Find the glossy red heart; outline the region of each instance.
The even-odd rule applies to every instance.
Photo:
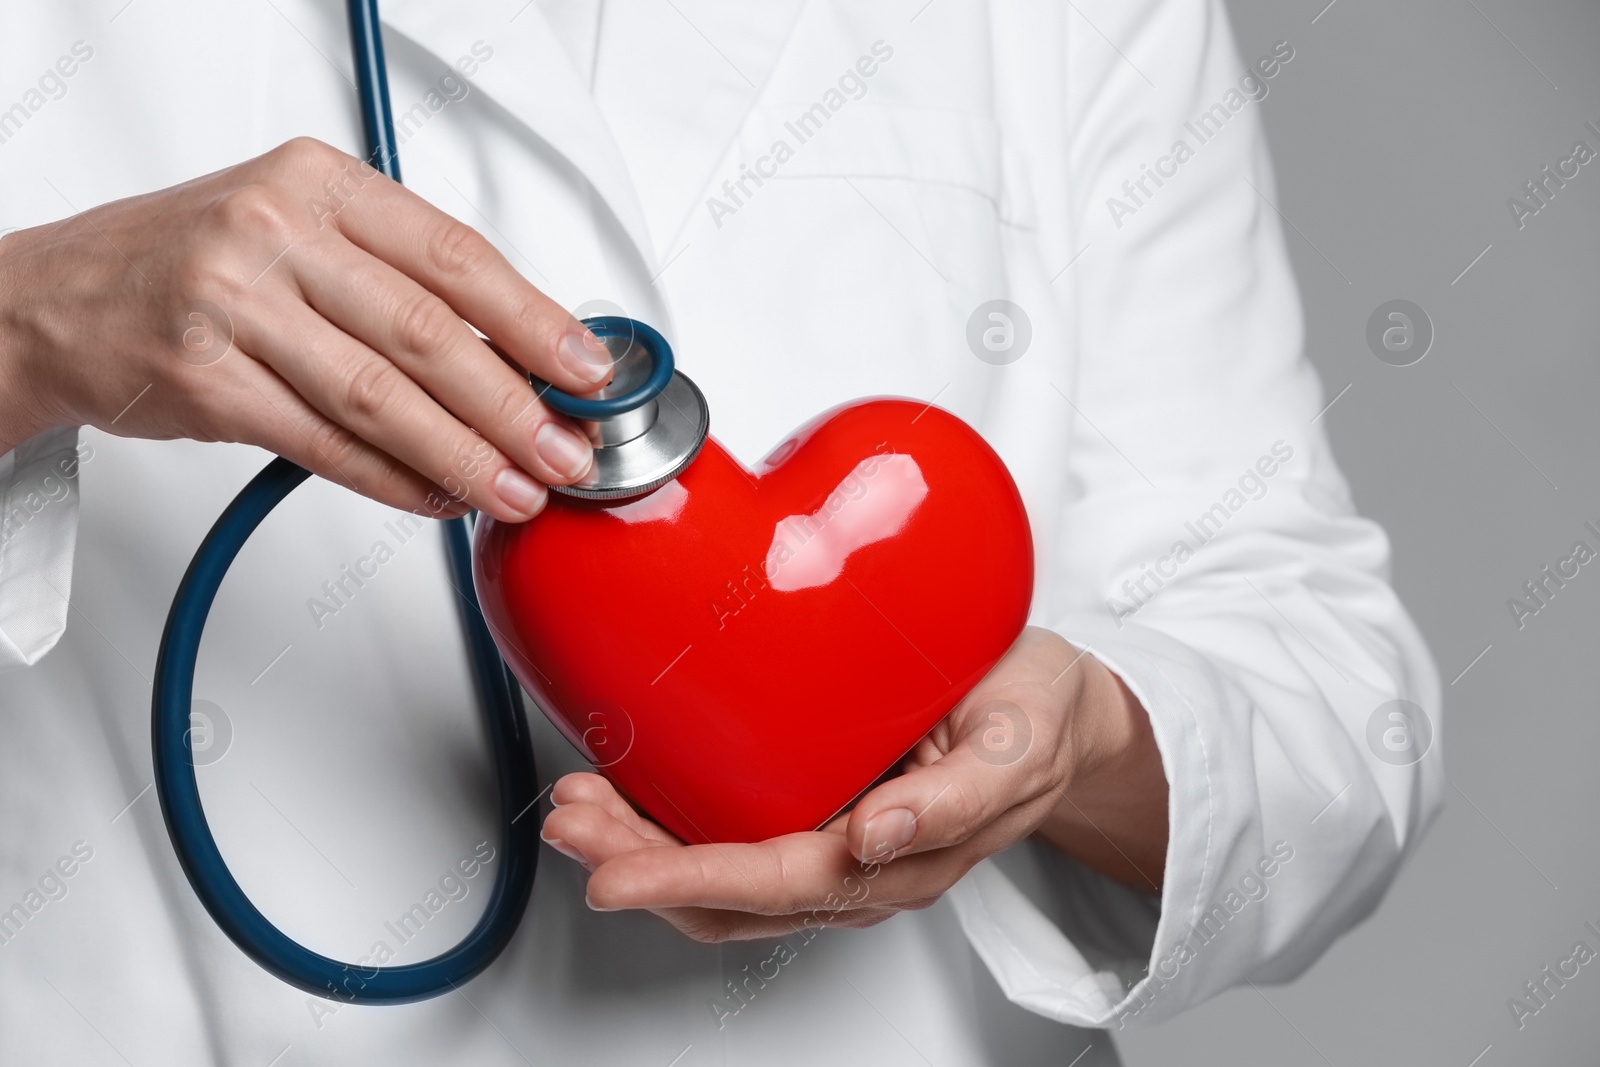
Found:
[[[562,733],[648,815],[686,841],[753,841],[821,826],[888,770],[988,672],[1022,631],[1031,600],[1032,538],[1022,500],[1002,461],[974,430],[946,411],[918,402],[875,398],[843,405],[808,423],[748,472],[712,438],[679,479],[627,503],[578,501],[552,492],[547,509],[525,525],[480,519],[476,539],[475,586],[503,656]]]

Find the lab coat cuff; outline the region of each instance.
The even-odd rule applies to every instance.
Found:
[[[1060,884],[1059,915],[1097,908],[1101,913],[1075,917],[1072,924],[1053,922],[993,860],[977,866],[951,894],[967,937],[1011,1002],[1067,1024],[1108,1028],[1151,1023],[1173,1015],[1238,980],[1220,958],[1208,962],[1189,950],[1208,884],[1215,881],[1219,843],[1241,832],[1256,819],[1245,794],[1225,797],[1230,771],[1217,764],[1224,748],[1216,719],[1230,699],[1215,667],[1187,645],[1149,629],[1082,616],[1058,620],[1050,628],[1116,672],[1148,712],[1168,783],[1169,839],[1157,909],[1154,894],[1141,894],[1085,870],[1082,876],[1105,882],[1093,892]],[[1144,935],[1124,959],[1109,959],[1087,943],[1086,930],[1112,923],[1126,930],[1139,919],[1138,899],[1148,905]],[[1234,768],[1231,773],[1253,778],[1253,771]]]
[[[0,671],[35,663],[54,647],[66,627],[79,509],[78,470],[83,458],[76,426],[52,430],[28,439],[0,458]]]

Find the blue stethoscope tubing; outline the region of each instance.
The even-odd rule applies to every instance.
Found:
[[[307,478],[310,472],[280,457],[260,472],[224,511],[202,542],[176,593],[161,642],[153,684],[152,735],[155,782],[165,823],[186,877],[210,915],[239,948],[276,977],[307,992],[346,1003],[404,1004],[444,994],[484,971],[510,942],[531,898],[539,851],[537,801],[541,795],[520,687],[500,657],[475,597],[467,519],[444,521],[447,553],[473,674],[498,779],[502,850],[495,881],[480,919],[470,933],[452,949],[424,962],[394,966],[366,966],[337,961],[296,943],[270,922],[252,903],[228,869],[205,818],[189,741],[195,666],[206,619],[224,577],[243,545],[274,507]],[[376,0],[349,0],[352,46],[370,162],[397,182],[400,178]]]

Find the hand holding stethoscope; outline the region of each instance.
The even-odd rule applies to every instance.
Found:
[[[322,476],[391,506],[448,518],[474,508],[507,522],[529,518],[543,507],[547,485],[571,483],[591,466],[590,441],[535,397],[525,377],[530,372],[573,394],[591,392],[610,374],[609,355],[572,316],[526,281],[484,237],[357,159],[319,142],[301,138],[260,157],[173,188],[96,207],[75,218],[11,233],[0,250],[0,288],[27,293],[19,319],[4,324],[27,359],[22,388],[0,388],[0,452],[52,426],[91,425],[122,436],[236,441],[260,445]],[[505,359],[475,334],[469,322],[501,344]]]

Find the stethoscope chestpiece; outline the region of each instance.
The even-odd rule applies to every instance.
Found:
[[[545,405],[577,422],[594,447],[594,463],[587,475],[573,484],[550,486],[555,492],[586,499],[616,499],[642,495],[674,479],[695,460],[708,435],[709,413],[704,395],[688,377],[676,370],[670,345],[657,331],[640,321],[618,316],[600,316],[582,320],[611,354],[613,375],[605,387],[583,398],[570,395],[536,378],[532,381]]]

